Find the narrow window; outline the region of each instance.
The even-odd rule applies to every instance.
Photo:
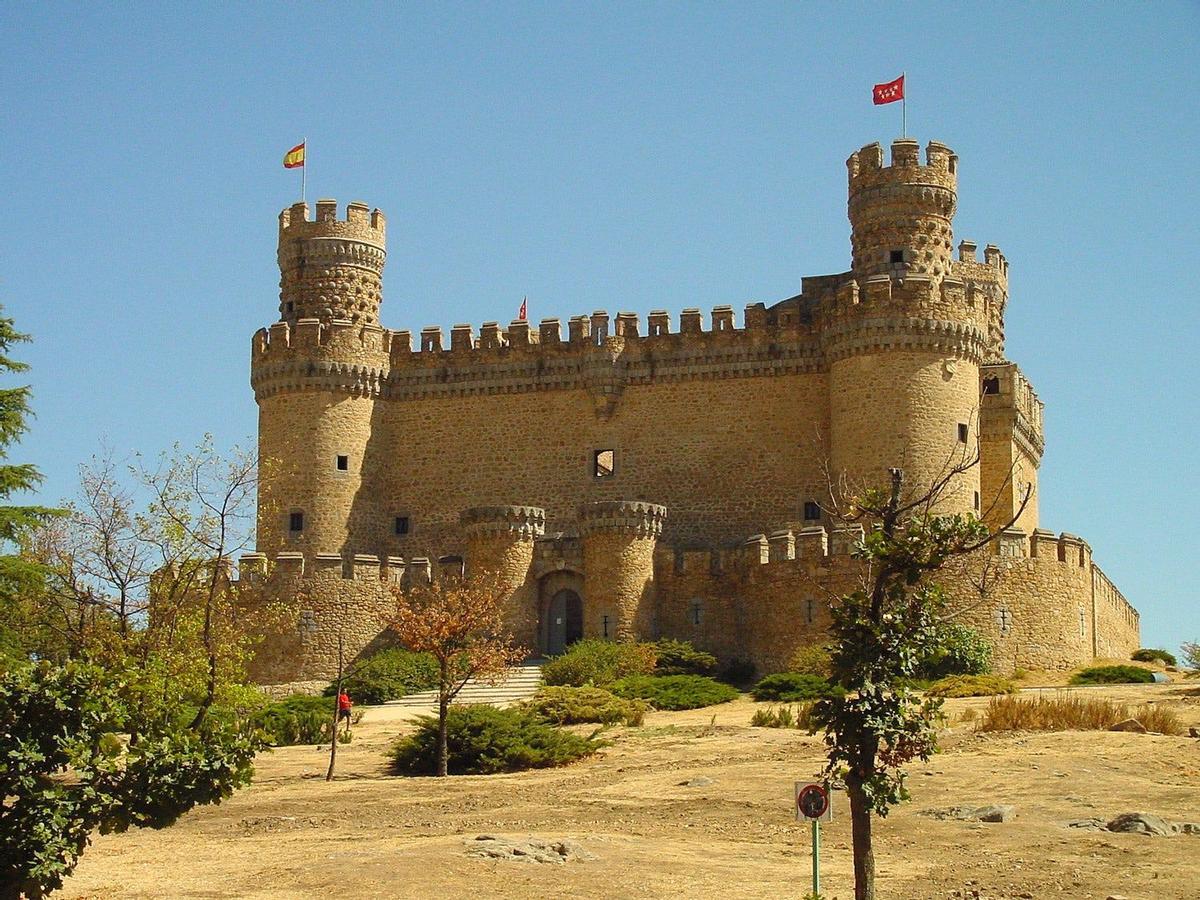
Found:
[[[969,426],[965,423],[959,423],[957,428],[958,434],[958,441],[964,444],[968,443],[969,435]]]
[[[698,626],[701,624],[702,610],[702,605],[700,600],[693,600],[690,605],[689,614],[689,621],[694,626]]]
[[[977,513],[981,508],[981,501],[980,494],[977,490],[974,494],[974,507]]]
[[[615,451],[611,449],[602,449],[594,451],[594,458],[593,473],[595,478],[604,478],[613,477],[615,470]]]
[[[1012,623],[1012,614],[1008,608],[1005,606],[1000,608],[996,612],[996,619],[1001,634],[1006,635],[1011,631]]]
[[[1079,616],[1080,636],[1083,637],[1086,635],[1086,622],[1085,611],[1081,606],[1079,609]]]
[[[813,624],[815,616],[814,607],[814,600],[810,598],[806,602],[807,624]]]
[[[394,522],[394,530],[396,535],[400,536],[407,535],[410,529],[410,521],[408,516],[396,516]]]
[[[299,533],[303,531],[304,523],[304,514],[300,511],[295,511],[290,513],[289,518],[289,530],[294,533]]]
[[[603,636],[606,640],[609,636],[609,621],[610,617],[607,615],[602,616],[602,626]]]
[[[294,302],[289,300],[286,304],[286,313],[294,313]]]
[[[348,455],[336,455],[336,467],[338,471],[348,471]]]
[[[1000,390],[999,378],[994,376],[984,379],[982,393],[986,395],[991,394],[999,394]]]
[[[891,264],[903,264],[904,260],[904,251],[901,249],[892,249],[889,258]]]
[[[804,519],[807,521],[815,521],[821,519],[821,510],[819,504],[813,501],[808,501],[804,503]]]

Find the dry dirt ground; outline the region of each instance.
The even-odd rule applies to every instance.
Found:
[[[647,898],[651,897],[800,898],[810,883],[810,831],[792,820],[792,783],[815,774],[823,759],[820,739],[800,732],[748,727],[755,704],[745,699],[706,710],[650,714],[644,727],[611,731],[612,745],[596,757],[565,768],[489,777],[403,778],[386,774],[385,750],[407,727],[404,712],[386,707],[369,709],[351,744],[339,750],[337,780],[323,781],[328,753],[309,747],[282,748],[260,757],[254,784],[220,806],[196,809],[170,829],[97,837],[62,896],[73,898]],[[982,699],[950,701],[951,726],[943,736],[944,752],[910,770],[911,800],[882,822],[875,831],[882,898],[1108,898],[1200,898],[1200,835],[1150,836],[1083,831],[1064,826],[1070,820],[1144,810],[1172,821],[1200,821],[1200,739],[1104,732],[979,735],[961,720],[964,710],[983,707]],[[555,865],[468,857],[464,845],[481,834],[575,840],[596,858]],[[822,871],[826,898],[852,898],[848,816],[843,795],[835,795],[835,821],[823,829]],[[1190,726],[1200,726],[1200,691],[1193,680],[1190,687],[1177,684],[1084,689],[1092,696],[1170,704]],[[1016,820],[999,825],[937,820],[918,814],[929,807],[1014,803]],[[710,779],[712,783],[684,786],[688,779]]]

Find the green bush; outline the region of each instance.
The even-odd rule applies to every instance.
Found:
[[[918,672],[920,677],[935,680],[952,675],[972,675],[985,674],[990,671],[993,647],[989,641],[972,628],[954,623],[945,623],[940,626],[937,641],[940,647],[937,653],[923,661]]]
[[[1070,680],[1071,685],[1109,684],[1150,683],[1154,681],[1153,672],[1142,668],[1128,665],[1111,665],[1086,668],[1074,674]]]
[[[1166,665],[1171,666],[1176,666],[1177,662],[1176,657],[1171,653],[1165,650],[1149,648],[1142,648],[1133,653],[1131,658],[1135,661],[1148,662],[1160,661]]]
[[[595,753],[604,743],[548,724],[530,711],[519,708],[500,709],[484,705],[451,705],[447,718],[448,740],[448,770],[450,774],[490,774],[536,768],[560,766]],[[392,768],[397,774],[432,775],[436,772],[438,732],[438,719],[433,716],[423,716],[418,720],[417,731],[399,740],[392,752]]]
[[[773,707],[756,710],[752,716],[750,723],[752,727],[793,728],[814,732],[818,726],[813,717],[814,702],[798,703],[794,708],[789,706]]]
[[[696,649],[690,642],[674,640],[661,640],[653,643],[657,656],[654,675],[695,675],[712,676],[717,672],[718,661],[715,656],[707,652]]]
[[[418,653],[402,649],[391,649],[377,652],[354,668],[351,675],[343,680],[343,689],[356,704],[375,705],[399,698],[409,694],[434,689],[438,684],[439,673],[436,660],[429,653]],[[326,697],[335,694],[335,685],[331,684],[325,690]]]
[[[926,691],[929,695],[944,698],[987,696],[1014,693],[1016,689],[1012,682],[1002,677],[994,675],[957,675],[948,676],[933,683]]]
[[[284,746],[300,744],[319,744],[329,741],[332,723],[333,701],[330,697],[296,695],[270,705],[256,713],[251,721],[266,734],[267,740],[274,746]],[[363,711],[355,709],[352,713],[351,720],[352,724],[361,720]]]
[[[755,701],[771,701],[794,702],[820,699],[841,694],[841,689],[831,684],[824,678],[814,675],[785,672],[768,675],[757,683],[751,692]]]
[[[589,687],[551,686],[540,688],[537,694],[523,706],[546,720],[557,725],[588,723],[601,723],[606,724],[623,723],[630,726],[640,726],[644,720],[646,705],[643,701],[618,697],[609,691],[601,688]]]
[[[655,676],[649,675],[635,675],[619,680],[610,687],[617,696],[646,700],[655,708],[661,710],[680,710],[698,708],[735,700],[739,693],[733,687],[704,676],[688,675]]]
[[[828,648],[819,644],[809,644],[800,647],[794,652],[789,662],[789,671],[800,674],[811,675],[826,679],[831,675],[831,656]]]
[[[653,672],[658,657],[653,644],[635,643],[623,643],[589,638],[573,644],[565,653],[546,662],[541,669],[543,682],[548,685],[559,685],[581,687],[587,685],[605,687],[626,676],[649,674]]]

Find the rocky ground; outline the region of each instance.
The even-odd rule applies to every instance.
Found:
[[[812,777],[822,763],[821,742],[805,733],[748,727],[755,704],[745,699],[705,710],[650,714],[643,728],[616,728],[603,755],[563,769],[487,777],[401,778],[386,774],[384,753],[411,714],[388,707],[369,709],[351,744],[340,749],[337,780],[323,781],[328,754],[310,747],[283,748],[260,757],[256,782],[223,805],[195,810],[170,829],[98,837],[62,895],[71,898],[498,898],[803,897],[810,880],[810,832],[792,819],[792,782]],[[1101,826],[1125,812],[1143,812],[1171,823],[1200,822],[1200,739],[1110,732],[980,735],[967,720],[984,700],[956,700],[947,704],[953,724],[943,736],[944,752],[910,770],[913,799],[878,825],[876,842],[882,898],[920,898],[1200,898],[1200,834],[1111,833]],[[826,898],[852,898],[848,819],[844,797],[837,795],[834,822],[823,829],[822,868]],[[1169,704],[1189,726],[1200,727],[1200,684],[1084,688],[1090,696]],[[975,807],[1012,806],[999,822],[973,821]]]

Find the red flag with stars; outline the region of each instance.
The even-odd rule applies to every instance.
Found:
[[[905,77],[903,73],[899,78],[887,83],[875,84],[873,88],[873,104],[878,105],[886,104],[904,99],[904,83]]]

